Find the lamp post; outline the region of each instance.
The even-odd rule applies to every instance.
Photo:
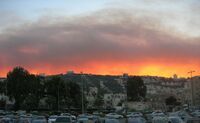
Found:
[[[128,111],[128,80],[126,80],[126,84],[125,88],[126,86],[125,92],[126,90],[126,99],[125,102],[126,100],[125,105],[125,114],[126,118],[125,123],[128,123],[127,113]]]
[[[82,88],[82,101],[81,99],[82,103],[82,114],[84,114],[84,86],[83,77],[83,73],[81,71],[81,76]]]
[[[57,106],[59,112],[59,97],[60,99],[59,94],[59,90],[60,82],[58,85],[57,92],[58,90],[57,95],[58,97]]]
[[[192,80],[193,74],[195,71],[190,71],[188,72],[191,76],[191,80],[190,78],[191,84],[191,92],[192,102],[192,106],[194,106],[194,84]]]

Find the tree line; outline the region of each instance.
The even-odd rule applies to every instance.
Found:
[[[40,108],[45,108],[51,110],[55,110],[75,108],[81,108],[81,100],[82,96],[81,87],[75,82],[69,80],[65,80],[58,76],[45,77],[36,75],[30,73],[25,69],[21,67],[15,67],[12,71],[8,72],[7,77],[7,79],[2,83],[0,83],[0,93],[8,96],[10,101],[14,102],[13,109],[16,110],[22,109],[27,110],[31,110],[35,109],[36,110]],[[146,92],[146,87],[144,84],[143,80],[139,76],[135,76],[133,77],[129,77],[126,83],[126,87],[127,101],[143,101],[145,100]],[[96,96],[95,95],[94,107],[99,108],[97,109],[102,108],[104,104],[103,95],[104,92],[100,89],[100,85],[96,85],[98,86],[98,90]],[[84,105],[86,108],[87,102],[85,95],[84,96]],[[1,105],[2,100],[0,104]]]
[[[0,93],[3,93],[8,96],[10,101],[14,102],[13,109],[16,110],[22,109],[27,110],[31,110],[41,108],[45,108],[53,110],[57,110],[67,108],[81,108],[81,91],[80,86],[76,83],[68,80],[68,81],[63,80],[61,77],[57,76],[48,77],[44,77],[32,74],[31,74],[25,69],[21,67],[15,67],[12,71],[8,72],[7,77],[7,79],[2,83],[1,84],[0,89]]]

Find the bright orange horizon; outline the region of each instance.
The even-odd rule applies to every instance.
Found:
[[[185,78],[190,77],[189,71],[194,70],[193,76],[195,76],[200,75],[200,74],[198,71],[200,67],[195,65],[185,65],[187,66],[181,65],[168,65],[170,66],[164,65],[154,64],[142,65],[136,66],[138,65],[124,64],[124,65],[112,63],[109,65],[104,65],[96,64],[98,65],[93,64],[87,65],[91,67],[90,68],[85,66],[81,68],[72,66],[70,68],[69,66],[63,67],[57,67],[52,66],[48,68],[42,67],[43,68],[39,68],[23,67],[26,69],[31,73],[34,74],[39,74],[44,73],[45,75],[64,74],[68,71],[72,70],[76,73],[81,73],[81,72],[90,74],[109,75],[122,75],[123,73],[127,73],[130,75],[134,75],[147,76],[145,75],[152,76],[171,77],[175,74],[179,75],[177,76],[179,77],[183,77]],[[0,76],[2,77],[6,77],[8,71],[12,70],[14,68],[9,68],[2,71],[1,70]]]

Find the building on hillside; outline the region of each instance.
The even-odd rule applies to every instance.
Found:
[[[89,87],[89,91],[86,96],[86,98],[88,102],[87,106],[88,104],[88,107],[93,107],[94,105],[95,100],[98,90],[96,87]]]
[[[126,99],[126,95],[123,93],[117,93],[115,94],[111,93],[107,93],[109,94],[104,94],[104,107],[107,108],[114,108],[118,106],[122,106]]]
[[[74,73],[74,71],[72,70],[70,70],[68,71],[67,72],[68,75],[73,75]]]
[[[192,78],[191,77],[190,83],[191,81],[191,87],[190,85],[191,91],[191,96],[193,99],[192,100],[193,106],[200,106],[200,76],[196,76]]]
[[[160,109],[164,110],[166,109],[165,102],[166,98],[170,96],[174,96],[177,100],[179,102],[182,104],[183,104],[186,102],[185,95],[185,91],[184,87],[186,82],[187,82],[187,79],[175,78],[177,79],[172,78],[156,77],[148,76],[144,76],[146,77],[142,77],[143,81],[147,88],[146,98],[148,103],[149,101],[149,106],[154,109]]]

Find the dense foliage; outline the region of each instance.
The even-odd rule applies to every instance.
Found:
[[[7,95],[9,96],[10,100],[14,100],[15,104],[14,103],[14,108],[15,110],[22,109],[31,110],[39,108],[41,104],[41,102],[45,102],[45,104],[46,108],[53,109],[57,109],[58,110],[62,108],[68,108],[73,107],[80,108],[81,93],[79,85],[74,82],[69,81],[65,81],[61,78],[58,76],[54,76],[47,79],[43,77],[34,75],[29,73],[28,71],[21,67],[15,67],[14,69],[7,74]],[[2,91],[6,90],[3,88]],[[6,85],[2,86],[3,87],[6,87],[4,86]]]
[[[146,86],[144,84],[143,80],[140,78],[142,77],[136,76],[129,78],[127,82],[127,97],[128,101],[141,101],[145,99],[146,93]]]
[[[179,103],[175,97],[173,96],[169,96],[169,97],[165,99],[165,102],[167,106],[172,106],[179,105]]]

